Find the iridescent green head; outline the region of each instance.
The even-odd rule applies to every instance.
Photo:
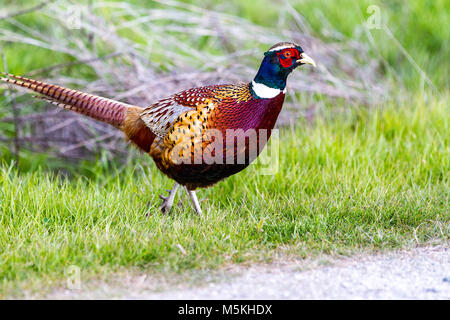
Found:
[[[264,57],[259,70],[254,79],[254,83],[259,83],[271,88],[282,90],[285,88],[288,75],[297,67],[304,64],[310,64],[316,67],[314,60],[309,57],[298,44],[289,42],[283,42],[273,45],[268,51],[264,53]]]

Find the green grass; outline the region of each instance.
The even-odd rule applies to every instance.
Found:
[[[252,166],[212,188],[200,191],[198,196],[209,200],[202,202],[205,218],[198,217],[190,207],[178,208],[169,216],[161,215],[157,208],[159,201],[157,195],[169,187],[171,182],[160,174],[144,155],[123,168],[109,168],[100,162],[91,169],[91,179],[79,175],[69,179],[41,170],[20,174],[11,166],[3,166],[0,171],[0,295],[7,296],[20,288],[34,288],[38,282],[40,290],[63,279],[65,268],[71,265],[80,266],[83,279],[106,276],[123,268],[136,268],[157,273],[161,271],[177,272],[220,267],[232,263],[270,260],[279,251],[301,257],[322,253],[345,254],[363,250],[378,250],[418,245],[435,241],[448,241],[450,233],[449,196],[449,176],[450,166],[448,97],[425,99],[417,95],[406,107],[396,102],[371,112],[346,109],[340,114],[330,114],[325,109],[312,125],[299,122],[295,129],[283,129],[280,133],[280,163],[278,172],[273,175],[259,175],[258,166]]]

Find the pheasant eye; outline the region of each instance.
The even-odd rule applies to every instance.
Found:
[[[284,54],[284,56],[288,58],[291,57],[291,52],[290,51],[286,51]]]

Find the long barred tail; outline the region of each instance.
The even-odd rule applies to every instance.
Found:
[[[140,110],[140,107],[130,105],[109,99],[58,86],[6,73],[0,73],[0,80],[22,87],[26,88],[43,95],[41,98],[60,107],[71,110],[112,125],[118,128],[121,127],[126,118],[128,109]]]
[[[0,80],[22,87],[29,89],[43,95],[38,97],[58,106],[63,108],[68,109],[112,125],[122,130],[125,134],[128,140],[145,152],[149,152],[155,136],[146,125],[141,118],[141,114],[143,108],[131,105],[105,98],[58,86],[10,74],[0,72]]]

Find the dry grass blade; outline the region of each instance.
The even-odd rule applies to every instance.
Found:
[[[32,7],[17,11],[11,13],[5,14],[2,16],[0,16],[0,20],[7,19],[30,13],[36,11],[37,11],[43,8],[50,3],[54,1],[52,0],[47,0],[49,1],[44,1]]]

